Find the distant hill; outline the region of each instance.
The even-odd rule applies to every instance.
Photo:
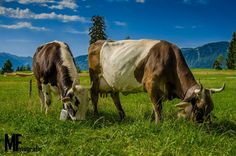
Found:
[[[13,64],[13,68],[14,70],[19,66],[25,65],[23,66],[30,65],[31,67],[32,63],[32,57],[22,57],[14,55],[4,52],[0,52],[0,68],[2,68],[6,60],[9,59],[12,63]]]
[[[83,55],[75,57],[75,61],[76,65],[80,67],[81,70],[88,70],[88,55]]]
[[[192,68],[212,68],[212,66],[216,58],[221,54],[223,55],[226,60],[227,55],[227,51],[229,44],[229,42],[216,42],[214,43],[209,43],[199,47],[195,48],[183,48],[181,49],[184,56],[186,60],[189,67]]]
[[[226,59],[227,55],[227,51],[229,44],[229,42],[215,42],[213,43],[209,43],[199,47],[193,48],[183,48],[181,49],[184,56],[190,68],[212,68],[212,65],[218,55],[222,54]],[[13,64],[13,68],[15,69],[19,66],[24,65],[32,65],[32,57],[21,57],[7,53],[1,53],[0,51],[0,67],[2,67],[4,63],[7,59],[10,59]],[[76,56],[75,59],[76,65],[79,66],[81,70],[88,70],[88,56],[86,55]]]

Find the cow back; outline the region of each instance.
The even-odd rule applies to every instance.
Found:
[[[161,41],[155,40],[121,40],[123,41],[109,42],[105,42],[102,47],[101,49],[100,56],[101,74],[101,78],[104,79],[111,88],[116,91],[127,92],[132,92],[141,91],[142,89],[142,85],[135,77],[134,72],[139,63],[147,56],[151,48],[156,44],[160,42]]]

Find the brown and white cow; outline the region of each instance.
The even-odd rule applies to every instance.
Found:
[[[87,109],[88,101],[88,89],[79,85],[78,78],[79,78],[72,54],[69,47],[66,43],[58,41],[54,41],[43,45],[37,48],[36,52],[33,58],[33,72],[37,81],[38,91],[39,96],[41,100],[41,109],[46,108],[45,113],[47,114],[49,107],[51,103],[51,91],[59,95],[63,103],[63,109],[67,111],[72,120],[84,120]]]
[[[210,119],[210,113],[213,109],[213,103],[211,97],[212,93],[223,91],[224,87],[217,89],[206,89],[197,83],[193,75],[188,67],[180,50],[177,46],[166,41],[152,40],[132,40],[110,41],[104,41],[100,40],[90,46],[88,51],[89,63],[89,71],[91,80],[93,83],[91,90],[91,96],[94,109],[94,114],[98,114],[97,106],[99,94],[105,94],[110,93],[112,98],[119,113],[121,120],[124,119],[125,115],[120,102],[119,96],[119,92],[125,94],[143,91],[147,92],[153,104],[153,114],[152,116],[156,123],[160,122],[162,118],[161,112],[162,108],[162,100],[169,99],[178,98],[182,100],[182,102],[176,105],[181,111],[180,115],[183,115],[187,118],[197,122],[202,122],[206,119]]]

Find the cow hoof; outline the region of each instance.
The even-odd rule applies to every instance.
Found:
[[[126,117],[124,113],[120,113],[119,116],[120,114],[120,121],[124,121]]]
[[[94,116],[96,117],[100,115],[99,114],[98,112],[94,112]]]

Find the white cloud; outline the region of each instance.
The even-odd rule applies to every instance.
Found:
[[[107,0],[105,1],[112,2],[129,2],[129,0]],[[133,0],[137,3],[145,3],[145,0]]]
[[[136,0],[137,3],[145,3],[145,0]]]
[[[47,8],[55,9],[59,9],[61,10],[66,8],[71,9],[76,11],[76,10],[78,7],[78,5],[77,5],[75,0],[62,0],[58,1],[52,0],[4,0],[7,2],[13,2],[13,1],[17,2],[21,4],[30,4],[37,3],[41,5],[39,6],[49,7]]]
[[[198,29],[204,27],[201,25],[192,25],[191,28],[194,29]]]
[[[128,2],[130,0],[107,0],[105,1],[112,2]]]
[[[177,25],[173,27],[176,29],[184,29],[186,27],[179,25]]]
[[[7,2],[13,2],[13,1],[17,2],[21,4],[25,4],[36,3],[53,3],[56,1],[52,0],[4,0]]]
[[[61,9],[68,8],[73,10],[77,10],[75,9],[79,7],[78,6],[74,0],[61,0],[63,1],[59,1],[56,5],[49,6],[49,8],[54,9],[54,8],[57,9]]]
[[[181,1],[185,4],[190,4],[188,5],[195,4],[200,4],[204,5],[208,4],[209,0],[183,0]]]
[[[79,31],[72,28],[69,28],[65,30],[65,32],[73,34],[81,34],[88,35],[89,33],[89,31],[87,30],[83,31]]]
[[[114,24],[118,26],[126,26],[127,24],[127,23],[119,21],[114,21]]]
[[[186,26],[179,25],[175,25],[174,28],[177,29],[197,29],[202,28],[202,25],[198,25]]]
[[[27,43],[31,43],[29,42],[33,43],[34,41],[26,39],[17,39],[13,38],[15,39],[7,39],[6,42],[16,42]]]
[[[72,15],[56,14],[55,12],[47,13],[43,13],[37,14],[33,12],[29,9],[28,8],[24,9],[21,9],[17,8],[17,9],[1,7],[0,5],[0,15],[3,15],[8,17],[15,18],[24,19],[22,18],[31,19],[51,19],[62,20],[64,22],[74,21],[78,21],[84,23],[90,22],[84,17],[83,17],[76,15]]]
[[[31,23],[27,22],[18,22],[18,23],[11,25],[0,25],[1,28],[12,29],[23,29],[23,28],[39,31],[45,31],[49,30],[44,27],[37,27],[32,25]]]

